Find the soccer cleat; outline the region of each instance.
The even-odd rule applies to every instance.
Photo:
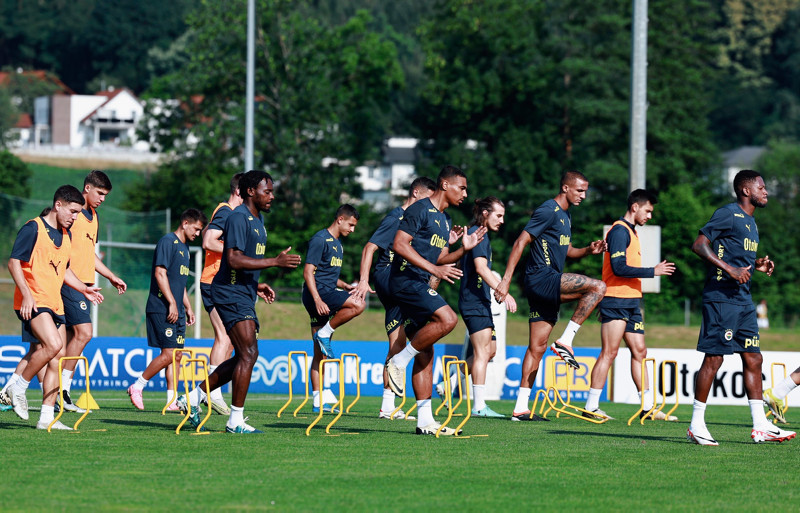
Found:
[[[216,413],[220,415],[230,415],[231,410],[224,400],[217,399],[211,398],[211,402],[210,406],[212,410]],[[207,394],[202,401],[202,403],[208,406],[209,405],[208,398]]]
[[[611,420],[615,419],[602,410],[600,408],[590,411],[586,411],[582,412],[582,416],[586,418],[597,420],[604,420],[606,419]]]
[[[53,430],[58,430],[71,431],[74,429],[65,425],[59,421],[56,421],[50,429]],[[46,421],[38,421],[35,429],[43,430],[47,430],[50,422]]]
[[[127,392],[130,397],[131,402],[136,408],[140,410],[144,410],[143,400],[142,395],[142,390],[136,389],[132,384],[127,390]]]
[[[72,401],[68,390],[62,390],[63,400],[64,406],[64,410],[67,411],[79,413],[85,413],[85,410],[75,405]],[[60,401],[57,400],[55,404],[55,411],[59,411],[60,405]]]
[[[315,332],[313,336],[314,341],[318,344],[322,353],[324,357],[330,359],[335,358],[334,351],[333,353],[330,337],[321,337]]]
[[[581,368],[574,356],[574,353],[571,346],[563,345],[559,341],[555,341],[550,347],[552,351],[562,359],[567,364],[575,369]]]
[[[531,411],[529,410],[524,412],[518,413],[513,411],[511,419],[513,421],[549,421],[551,420],[534,413],[531,417]]]
[[[657,411],[647,416],[647,418],[654,420],[672,422],[678,421],[677,417],[673,415],[669,415],[669,417],[662,411]],[[644,411],[640,413],[640,418],[644,417],[648,413]]]
[[[0,404],[0,412],[4,412],[9,411],[13,408],[13,406],[5,404]]]
[[[711,437],[710,433],[706,432],[707,437],[693,433],[691,427],[687,431],[687,440],[688,440],[698,445],[711,446],[717,446],[720,444]]]
[[[20,392],[20,391],[15,390],[13,386],[8,390],[10,397],[14,412],[23,420],[29,420],[27,397],[26,399],[25,391]]]
[[[778,422],[787,423],[784,414],[784,409],[785,405],[784,400],[776,398],[771,388],[763,391],[763,401],[768,406],[770,411]]]
[[[200,411],[199,407],[195,406],[191,406],[191,414],[188,419],[193,428],[197,428],[201,424],[200,415],[199,416]],[[175,402],[175,403],[183,414],[186,415],[188,407],[186,397],[185,395],[181,395]],[[205,432],[205,427],[201,430]]]
[[[11,401],[10,395],[7,390],[0,390],[0,404],[9,406],[12,404]]]
[[[421,435],[434,435],[434,437],[441,426],[439,422],[434,421],[434,422],[422,428],[418,426],[416,428],[416,434]],[[446,436],[461,435],[464,430],[459,430],[457,434],[454,428],[446,427],[440,431],[440,436]]]
[[[327,405],[323,405],[323,413],[331,413],[338,414],[339,410],[335,408],[331,408],[331,407]],[[320,411],[320,409],[318,406],[314,406],[313,408],[312,406],[312,413],[317,413],[317,415]]]
[[[479,410],[472,409],[471,414],[474,417],[497,418],[505,418],[505,415],[496,412],[487,406]]]
[[[770,442],[781,442],[790,440],[796,437],[796,432],[781,429],[776,426],[770,425],[761,429],[753,428],[751,432],[751,437],[755,443]]]
[[[177,402],[172,402],[166,409],[166,411],[180,411],[180,409],[176,403]]]
[[[243,423],[233,428],[227,425],[226,426],[226,433],[237,434],[263,434],[263,431],[257,429],[247,424],[246,422],[250,417],[245,417]]]
[[[441,382],[435,385],[435,389],[438,395],[442,402],[446,401],[446,397],[445,382]]]
[[[405,396],[405,369],[398,366],[393,363],[393,359],[390,359],[386,364],[386,368],[390,387],[397,396]]]
[[[402,419],[409,420],[417,420],[413,415],[409,415],[407,419],[406,419],[404,410],[398,410],[392,418],[391,415],[392,411],[388,411],[380,410],[379,417],[381,419],[404,420]]]

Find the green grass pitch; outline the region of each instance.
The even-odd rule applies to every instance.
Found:
[[[540,510],[728,510],[756,511],[790,507],[800,498],[799,439],[779,444],[755,444],[750,441],[750,411],[744,406],[709,406],[707,413],[708,428],[722,445],[702,448],[685,441],[691,406],[679,406],[677,423],[651,422],[625,425],[636,406],[606,403],[601,406],[616,419],[600,426],[565,417],[547,422],[512,422],[507,419],[470,419],[465,434],[488,434],[482,438],[456,439],[414,435],[415,422],[378,420],[379,398],[363,397],[332,429],[333,436],[325,436],[324,427],[334,415],[327,414],[308,438],[304,432],[313,417],[307,406],[302,418],[275,414],[286,398],[263,395],[249,396],[245,411],[250,424],[265,431],[265,435],[224,435],[225,418],[214,414],[209,421],[210,435],[192,436],[188,428],[178,436],[173,432],[181,417],[177,413],[160,414],[164,393],[145,393],[146,412],[133,409],[123,391],[94,393],[101,408],[89,414],[77,433],[36,431],[33,427],[39,412],[31,411],[31,421],[23,422],[10,412],[0,414],[4,483],[0,510],[7,511],[242,511],[474,511],[527,509]],[[510,412],[513,402],[489,402],[496,411]],[[74,424],[78,414],[65,413],[66,423]]]

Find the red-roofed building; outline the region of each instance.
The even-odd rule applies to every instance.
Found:
[[[49,98],[51,107],[50,120],[51,141],[55,145],[67,145],[71,147],[81,147],[97,145],[105,143],[118,144],[131,144],[136,141],[136,128],[143,113],[142,102],[129,90],[124,88],[112,91],[103,91],[93,95],[73,95],[69,96],[57,95]]]

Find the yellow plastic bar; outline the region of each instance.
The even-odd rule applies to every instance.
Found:
[[[412,412],[417,408],[417,404],[416,403],[411,406],[411,407],[406,413],[404,419],[405,420],[409,420],[409,417]]]
[[[542,396],[542,402],[540,408],[540,413],[545,419],[547,414],[552,409],[548,408],[547,412],[544,412],[544,408],[547,403],[545,397],[548,392],[548,389],[539,389],[536,393],[533,405],[531,409],[531,419],[535,412],[540,396]]]
[[[336,359],[324,359],[319,362],[320,390],[324,390],[324,366],[328,363],[337,363],[339,366],[339,372],[340,378],[339,383],[340,387],[339,404],[343,404],[344,398],[344,371],[341,358]],[[311,423],[306,430],[306,436],[310,436],[311,429],[321,420],[324,413],[324,406],[321,400],[318,415]],[[344,410],[340,407],[339,412],[336,416],[326,428],[326,433],[328,433],[332,425],[337,422]]]
[[[448,415],[446,420],[440,426],[436,433],[437,439],[441,432],[452,419],[455,410],[462,401],[465,395],[467,399],[467,406],[468,410],[463,421],[456,427],[456,434],[469,419],[471,415],[471,405],[468,388],[470,388],[461,384],[460,375],[458,378],[459,396],[459,400],[456,405],[452,405],[452,384],[450,380],[451,368],[455,364],[457,374],[460,370],[460,367],[463,365],[465,376],[469,374],[466,360],[457,360],[447,362],[444,368],[445,378],[446,403],[448,407]]]
[[[208,378],[208,361],[204,358],[192,358],[182,360],[183,380],[187,405],[187,413],[175,430],[178,435],[182,427],[188,420],[191,415],[191,403],[189,381],[192,383],[191,388],[193,389],[196,385],[195,374],[198,369],[202,369],[203,377],[206,387],[206,393],[210,393]],[[204,425],[211,416],[211,408],[209,407],[203,419],[197,427],[194,434],[208,434],[208,432],[201,432]],[[187,377],[187,372],[183,368],[184,364],[189,364],[189,371],[192,377]]]
[[[447,367],[448,360],[458,361],[459,359],[452,355],[441,355],[442,370],[445,375],[444,377],[445,383],[445,387],[447,390],[447,383],[449,383],[450,377],[449,373],[446,371]],[[445,398],[439,406],[435,411],[435,415],[438,415],[443,408],[448,404],[447,400]],[[460,398],[457,404],[456,403],[456,408],[462,403]],[[452,389],[450,392],[446,392],[446,394],[451,395],[452,393]],[[460,384],[460,375],[459,377],[459,386]]]
[[[561,396],[560,391],[554,386],[550,386],[544,396],[550,406],[550,408],[556,411],[591,423],[600,424],[607,422],[611,418],[607,417],[600,419],[594,418],[594,414],[585,409],[565,402]],[[553,395],[554,399],[549,398],[551,392]],[[591,416],[584,416],[583,413],[591,414]],[[573,412],[567,409],[569,408],[576,411]],[[562,406],[556,404],[560,402]]]
[[[88,360],[83,356],[76,356],[74,357],[60,357],[58,365],[59,386],[58,393],[58,399],[60,407],[58,414],[48,426],[47,431],[50,432],[53,425],[60,419],[64,412],[63,393],[62,368],[65,360],[82,360],[84,364],[85,374],[85,385],[87,401],[91,396],[90,392],[89,377],[88,373],[89,369]],[[76,422],[73,427],[76,432],[80,424],[88,414],[90,410],[86,408],[84,413]]]
[[[195,358],[194,350],[190,349],[177,349],[172,352],[172,362],[173,384],[173,394],[171,399],[166,403],[162,409],[161,414],[165,415],[168,407],[176,401],[178,396],[178,384],[179,380],[178,375],[178,366],[176,363],[176,355],[181,354],[188,354],[190,358]]]
[[[277,414],[278,419],[284,410],[289,406],[293,399],[293,384],[292,369],[293,365],[292,358],[293,355],[303,355],[304,359],[304,366],[302,371],[305,376],[305,396],[304,400],[294,411],[293,417],[297,417],[299,410],[309,401],[309,376],[308,355],[306,351],[290,351],[287,356],[288,370],[289,393],[289,397],[287,401],[280,409]]]
[[[666,419],[678,408],[680,395],[679,392],[679,381],[677,375],[677,361],[673,360],[665,360],[661,362],[660,371],[661,392],[662,398],[661,404],[657,410],[652,415],[654,421],[655,419],[655,415],[660,412],[665,408],[667,399],[666,394],[666,378],[665,380],[666,372],[666,365],[668,364],[673,365],[675,381],[675,404],[669,411],[665,413]],[[655,402],[655,391],[653,395]]]
[[[351,408],[359,401],[360,397],[360,358],[357,354],[353,353],[342,353],[340,357],[344,363],[345,357],[351,357],[355,359],[356,371],[356,388],[357,392],[355,398],[346,409],[346,413],[350,413]]]
[[[557,378],[556,369],[557,364],[563,364],[566,371],[566,389],[567,397],[565,402],[562,397],[560,401],[567,405],[571,405],[571,380],[570,372],[574,372],[571,366],[567,365],[564,361],[557,358],[551,358],[552,366],[552,374],[554,384],[557,384]],[[556,417],[560,418],[561,411],[557,411]],[[533,409],[529,418],[533,418]],[[560,390],[556,385],[554,388],[559,391],[560,395]],[[544,414],[549,413],[549,409]]]
[[[656,364],[654,358],[646,358],[642,360],[641,377],[642,388],[641,399],[641,403],[639,409],[628,419],[627,425],[630,426],[632,422],[638,415],[644,411],[645,407],[644,400],[645,402],[644,381],[647,377],[646,366],[648,361],[652,362],[653,366],[653,379],[647,381],[653,384],[655,383]],[[647,414],[640,419],[640,423],[643,424],[644,419],[652,413],[655,408],[655,394],[653,394],[654,402],[653,406],[648,410]]]

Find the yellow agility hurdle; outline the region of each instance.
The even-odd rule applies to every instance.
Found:
[[[455,429],[455,438],[470,438],[470,436],[458,436],[463,427],[471,417],[471,401],[469,393],[469,388],[466,384],[462,385],[460,376],[458,380],[459,399],[455,407],[452,403],[453,388],[450,378],[451,367],[455,364],[457,373],[463,365],[463,371],[466,377],[468,374],[468,366],[466,361],[457,359],[452,361],[448,361],[445,367],[445,382],[446,400],[448,407],[448,415],[446,420],[438,428],[435,436],[439,438],[442,431],[448,424],[456,414],[454,412],[466,396],[466,402],[467,412],[463,419]],[[471,435],[475,437],[488,437],[488,435]]]
[[[360,358],[357,354],[353,353],[342,353],[340,357],[343,363],[346,357],[351,357],[355,359],[356,371],[356,397],[347,408],[345,412],[349,414],[351,409],[359,400],[361,396],[360,391]],[[342,403],[340,406],[341,407],[345,406]]]
[[[87,399],[91,397],[89,381],[89,367],[87,358],[83,356],[77,356],[73,357],[60,357],[58,365],[59,387],[58,391],[59,409],[59,413],[48,426],[47,431],[50,432],[53,425],[59,421],[65,410],[62,389],[63,391],[62,370],[63,364],[65,360],[80,360],[84,362],[85,376],[85,384],[86,392],[85,392]],[[76,432],[80,424],[88,414],[90,410],[89,410],[88,406],[81,417],[76,422],[73,427]]]
[[[281,414],[289,405],[293,400],[292,355],[303,355],[304,363],[302,374],[305,378],[305,398],[294,411],[293,416],[297,417],[299,410],[309,401],[309,375],[308,354],[304,351],[289,351],[287,359],[288,367],[289,397],[287,401],[280,409],[277,414],[277,417],[280,418]]]
[[[187,411],[185,416],[177,427],[175,433],[179,434],[181,429],[191,416],[191,405],[189,381],[192,383],[191,389],[196,387],[195,373],[199,367],[202,371],[207,393],[210,393],[208,378],[208,364],[206,359],[202,358],[190,358],[182,361],[183,380],[187,405]],[[204,425],[210,417],[212,411],[209,406],[203,419],[197,427],[193,435],[200,434],[210,434],[209,431],[202,431]],[[184,364],[190,364],[189,369],[184,369]],[[187,373],[191,372],[191,378],[188,378]]]
[[[787,369],[785,364],[780,362],[773,362],[770,369],[771,379],[771,388],[775,388],[775,376],[774,372],[776,367],[782,367],[784,380],[787,376]],[[788,401],[785,401],[782,411],[785,414],[788,410]],[[768,416],[772,415],[772,411],[767,411],[766,415]]]
[[[590,423],[601,424],[607,422],[610,417],[598,418],[596,414],[577,406],[571,404],[571,389],[570,384],[572,377],[570,373],[574,373],[573,369],[563,361],[554,358],[552,361],[552,373],[555,384],[556,366],[559,363],[564,365],[566,369],[566,385],[567,398],[566,400],[562,397],[560,389],[554,385],[537,391],[529,418],[533,418],[540,396],[542,397],[542,402],[540,408],[540,412],[545,419],[551,410],[555,410],[558,419],[561,413]],[[548,406],[547,410],[544,410],[546,403]],[[584,412],[589,416],[583,416]]]
[[[447,371],[448,360],[459,361],[458,357],[451,355],[442,355],[441,358],[442,367],[442,371],[444,375],[445,385],[445,389],[447,386],[447,382],[449,382],[450,376],[449,371]],[[446,397],[435,411],[435,415],[439,415],[441,410],[448,404]],[[462,401],[462,397],[460,396],[458,401],[454,407],[457,409],[461,405]],[[459,376],[459,388],[460,386],[460,374]],[[461,414],[455,414],[455,416],[461,416]],[[465,376],[469,376],[466,373]]]
[[[173,385],[173,397],[166,403],[162,409],[161,414],[165,415],[168,407],[172,405],[177,400],[178,394],[178,389],[179,375],[178,364],[176,364],[176,354],[188,354],[190,358],[195,358],[194,350],[190,349],[177,349],[172,352],[172,363]]]
[[[663,410],[666,405],[666,386],[665,373],[666,365],[668,364],[672,365],[673,370],[675,377],[675,403],[669,411],[665,413],[665,418],[669,419],[670,415],[679,407],[679,382],[677,378],[677,361],[673,360],[662,360],[660,367],[661,391],[662,400],[658,409],[650,415],[651,420],[655,421],[655,416]],[[654,391],[653,396],[655,403],[655,393]],[[654,375],[653,384],[656,382]],[[640,422],[643,424],[644,417]]]
[[[339,372],[339,391],[338,404],[344,404],[344,370],[341,358],[336,359],[324,359],[320,361],[319,368],[320,390],[324,390],[324,366],[329,363],[334,363],[338,364]],[[306,436],[310,436],[311,429],[322,419],[324,411],[323,403],[320,400],[320,406],[318,415],[311,423],[306,430]],[[338,413],[330,423],[326,427],[326,433],[330,434],[331,427],[339,420],[343,413],[343,408],[340,407]]]
[[[662,411],[666,405],[666,387],[665,372],[667,363],[672,365],[675,373],[677,373],[677,361],[673,360],[665,360],[661,362],[660,376],[662,400],[658,407],[657,397],[655,387],[657,381],[658,369],[654,358],[645,358],[642,362],[642,389],[644,390],[645,379],[647,378],[647,362],[652,362],[652,379],[647,379],[649,388],[652,392],[653,398],[653,403],[645,413],[645,395],[643,391],[641,394],[641,403],[639,408],[629,419],[627,423],[630,426],[636,416],[640,416],[640,425],[643,425],[645,420],[649,418],[654,421],[656,414]],[[676,375],[675,384],[675,394],[676,398],[675,403],[671,409],[664,414],[667,419],[679,406],[679,383]]]

